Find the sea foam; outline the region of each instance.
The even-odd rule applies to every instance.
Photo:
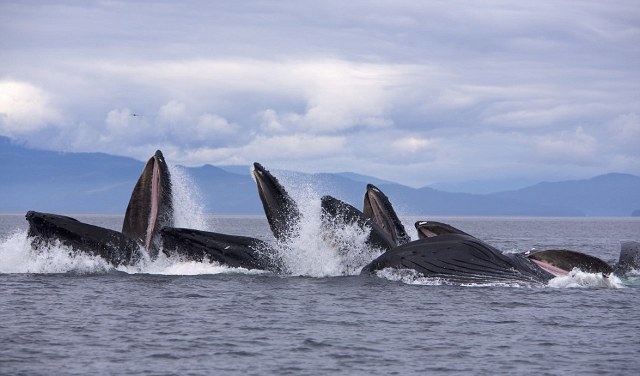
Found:
[[[356,224],[332,222],[326,229],[322,221],[321,196],[312,182],[299,180],[299,175],[283,173],[277,177],[297,204],[300,214],[300,219],[292,237],[283,244],[279,244],[277,248],[288,272],[293,275],[317,277],[338,276],[358,274],[364,265],[378,256],[381,252],[368,246],[365,242],[369,234],[370,228],[362,228]]]

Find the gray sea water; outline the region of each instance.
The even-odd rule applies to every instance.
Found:
[[[636,375],[640,369],[640,278],[625,280],[578,272],[554,280],[547,287],[507,286],[455,286],[399,275],[364,277],[342,268],[331,253],[311,244],[288,262],[301,264],[294,275],[276,275],[168,259],[116,271],[94,257],[70,256],[62,246],[37,254],[31,251],[26,235],[27,223],[21,215],[0,215],[0,375],[92,374],[97,375],[228,375],[415,374],[541,374],[545,375],[596,374]],[[507,252],[556,247],[580,250],[613,262],[618,258],[620,240],[640,239],[640,218],[431,218],[452,224]],[[270,239],[265,218],[204,216],[200,225],[216,231]],[[79,220],[119,230],[123,216],[76,216]],[[403,218],[406,226],[419,218]]]

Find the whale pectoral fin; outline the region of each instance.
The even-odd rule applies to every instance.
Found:
[[[623,276],[633,270],[640,271],[640,242],[636,241],[626,241],[621,243],[621,249],[618,263],[616,264],[614,272],[616,275]]]
[[[158,234],[162,227],[173,225],[173,217],[171,191],[171,182],[168,168],[160,149],[147,162],[132,192],[123,223],[122,233],[134,240],[149,251],[157,252],[160,242]]]

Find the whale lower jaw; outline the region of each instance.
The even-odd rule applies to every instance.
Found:
[[[284,269],[276,251],[269,245],[261,240],[249,237],[230,235],[184,228],[172,228],[166,227],[161,232],[164,252],[170,256],[175,254],[183,259],[200,262],[208,261],[215,262],[228,267],[251,269],[257,269],[269,271],[280,272]]]

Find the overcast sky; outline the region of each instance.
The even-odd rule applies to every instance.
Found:
[[[560,180],[591,177],[605,172],[626,172],[640,175],[640,4],[637,0],[621,1],[385,1],[10,1],[0,1],[0,134],[32,147],[63,151],[100,151],[145,160],[160,147],[169,162],[191,166],[203,165],[248,164],[257,160],[269,168],[317,172],[353,171],[420,187],[435,182],[493,179]]]

